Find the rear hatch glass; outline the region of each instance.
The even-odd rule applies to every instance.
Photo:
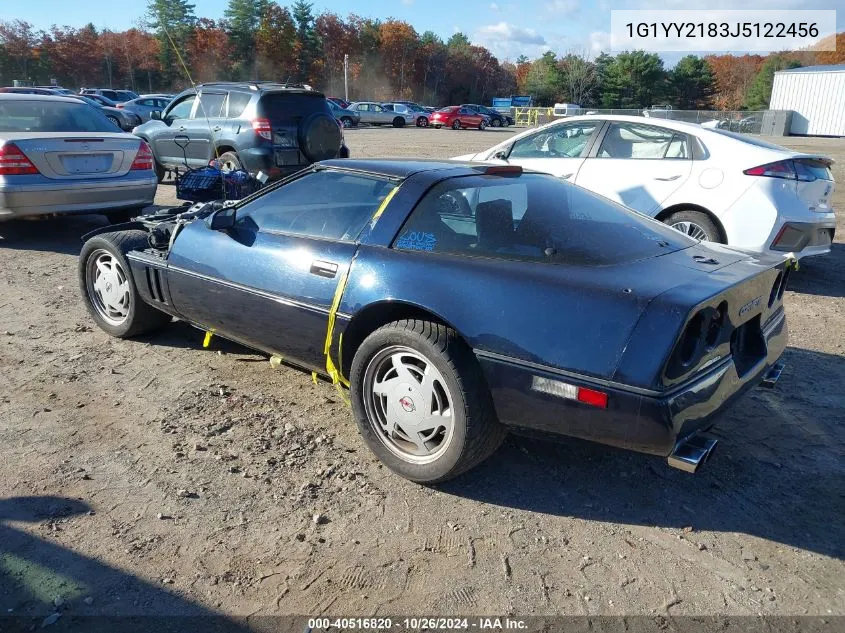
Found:
[[[104,133],[121,131],[98,110],[84,103],[73,103],[57,101],[39,100],[27,101],[0,101],[0,132],[81,132]]]
[[[270,93],[262,96],[258,105],[258,111],[259,117],[269,119],[273,127],[295,124],[319,110],[331,115],[324,96],[299,93],[286,94]]]

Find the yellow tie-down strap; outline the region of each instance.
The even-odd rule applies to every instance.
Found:
[[[324,345],[324,353],[326,357],[326,371],[332,382],[337,388],[344,402],[349,406],[350,402],[341,386],[349,388],[350,383],[342,374],[331,358],[331,348],[337,312],[348,280],[349,271],[351,267],[351,262],[339,279],[329,312],[326,338]],[[396,186],[389,192],[373,215],[371,222],[371,226],[375,224],[400,187]],[[339,340],[339,355],[338,364],[342,363],[340,358],[342,342],[342,333]],[[317,372],[312,372],[312,379],[317,385]]]

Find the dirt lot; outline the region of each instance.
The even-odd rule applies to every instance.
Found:
[[[840,215],[838,239],[831,256],[803,263],[786,296],[791,342],[785,357],[788,369],[774,390],[754,390],[714,430],[723,440],[713,461],[695,477],[668,468],[663,460],[576,441],[546,443],[513,436],[484,466],[448,485],[430,489],[410,484],[383,469],[360,442],[349,412],[332,386],[290,368],[271,368],[266,357],[217,339],[202,350],[202,333],[177,322],[162,334],[136,341],[119,341],[94,328],[78,297],[76,267],[80,235],[103,222],[95,216],[0,224],[0,613],[45,617],[58,610],[64,619],[86,614],[451,614],[845,614],[845,215]],[[451,156],[490,146],[508,131],[369,130],[352,130],[346,135],[354,156]],[[788,139],[786,144],[834,155],[839,186],[834,206],[845,210],[845,140]],[[159,202],[174,201],[172,184],[162,185]]]

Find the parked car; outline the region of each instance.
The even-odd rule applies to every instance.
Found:
[[[457,157],[481,161],[494,160],[551,173],[664,222],[692,237],[755,252],[775,251],[799,257],[829,253],[836,228],[836,218],[831,205],[834,183],[830,168],[833,161],[824,155],[794,151],[751,137],[689,123],[612,115],[571,117],[522,133],[477,154]]]
[[[153,111],[163,111],[172,100],[171,98],[161,97],[141,97],[136,99],[131,100],[119,105],[119,108],[126,112],[130,112],[136,115],[141,119],[141,123],[146,122],[150,120],[150,116]]]
[[[57,94],[63,96],[67,96],[74,95],[73,91],[59,86],[37,86],[40,88],[49,89],[53,91]]]
[[[487,125],[487,118],[483,115],[463,106],[448,106],[433,113],[429,124],[435,128],[448,127],[456,130],[468,128],[475,128],[483,131]]]
[[[488,124],[493,127],[506,127],[514,124],[514,119],[510,116],[493,109],[477,104],[462,104],[461,108],[467,108],[473,111],[486,116],[488,119]]]
[[[113,222],[121,222],[153,203],[156,187],[152,154],[148,145],[133,135],[120,131],[101,111],[74,98],[19,94],[0,94],[0,219],[60,213],[103,213]]]
[[[59,92],[52,88],[46,88],[30,86],[31,87],[0,87],[0,94],[26,94],[52,96],[61,96]]]
[[[327,97],[328,100],[334,103],[342,109],[348,109],[351,102],[345,100],[345,99],[334,97]]]
[[[411,113],[404,113],[394,112],[386,108],[382,104],[371,102],[356,102],[349,105],[348,109],[359,114],[361,123],[365,123],[373,125],[391,125],[394,127],[402,127],[406,125],[415,123],[415,119]]]
[[[96,102],[104,106],[113,108],[117,108],[118,104],[104,96],[99,94],[89,93],[90,94],[79,95]]]
[[[120,104],[135,99],[139,98],[139,95],[133,91],[127,90],[102,89],[92,88],[84,88],[80,90],[80,94],[88,96],[91,95],[101,95],[109,99],[116,104]]]
[[[261,171],[273,179],[288,175],[320,160],[349,157],[342,131],[323,94],[310,89],[290,87],[268,82],[254,83],[219,82],[205,84],[183,91],[162,112],[152,111],[150,121],[136,128],[135,133],[149,143],[155,156],[157,174],[162,180],[167,168],[203,167],[214,157],[226,170],[245,169],[254,175]]]
[[[344,128],[357,127],[360,123],[360,116],[358,112],[354,111],[338,106],[336,102],[331,100],[327,100],[329,106],[336,119],[342,124]]]
[[[83,102],[99,110],[115,125],[122,130],[130,132],[137,126],[142,123],[141,117],[132,112],[122,110],[118,108],[109,107],[102,105],[97,101],[92,99],[85,95],[70,95],[70,97]]]
[[[212,202],[195,211],[165,210],[116,232],[106,227],[86,236],[78,267],[83,302],[99,327],[115,337],[131,337],[163,327],[174,317],[349,385],[353,412],[364,441],[385,465],[406,478],[425,483],[444,481],[472,468],[496,451],[510,426],[570,435],[668,457],[671,465],[693,472],[708,458],[716,441],[702,434],[737,397],[764,379],[774,381],[788,337],[782,299],[792,263],[779,258],[757,259],[717,245],[703,245],[662,224],[550,175],[524,172],[519,166],[483,166],[432,161],[344,160],[316,164],[280,186],[267,188],[233,207]]]
[[[169,101],[173,99],[175,95],[171,93],[152,93],[148,94],[143,94],[139,96],[142,98],[160,98],[165,99]]]
[[[400,103],[387,103],[381,104],[387,109],[404,115],[410,115],[414,124],[418,127],[428,127],[430,118],[430,113],[420,106],[412,103]],[[409,116],[406,116],[406,120],[408,120]]]

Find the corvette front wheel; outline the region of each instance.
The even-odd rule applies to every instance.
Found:
[[[491,455],[500,445],[507,433],[496,417],[491,395],[473,353],[453,330],[439,323],[417,320],[402,320],[385,325],[368,336],[354,355],[350,377],[353,409],[361,435],[368,446],[384,464],[399,475],[418,483],[431,484],[448,480],[474,467]]]
[[[101,234],[87,240],[80,254],[78,269],[80,288],[86,307],[98,326],[112,336],[123,338],[135,336],[158,328],[170,321],[171,317],[143,302],[140,298],[125,255],[130,251],[148,247],[147,233],[140,230],[133,230]]]

